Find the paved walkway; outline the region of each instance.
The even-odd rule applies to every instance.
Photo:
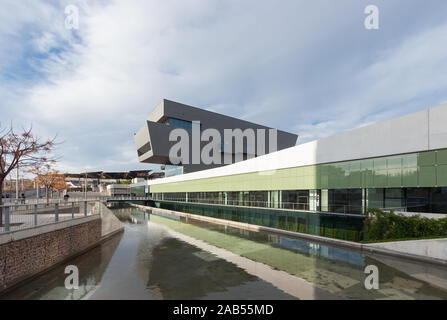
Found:
[[[416,240],[400,241],[377,243],[365,245],[365,247],[370,247],[383,249],[401,253],[409,255],[413,255],[432,258],[447,261],[447,239],[426,239],[422,240]]]

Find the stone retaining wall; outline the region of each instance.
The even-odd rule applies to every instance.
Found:
[[[101,231],[102,225],[99,215],[95,217],[76,219],[52,229],[53,230],[43,229],[39,232],[37,228],[32,230],[33,234],[29,234],[30,230],[17,231],[13,234],[2,235],[0,243],[0,291],[5,289],[29,277],[37,274],[99,243],[102,237]],[[19,236],[21,232],[24,236]]]

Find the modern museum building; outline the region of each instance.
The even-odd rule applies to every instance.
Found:
[[[398,118],[381,122],[307,143],[295,145],[296,136],[284,132],[278,133],[278,151],[230,164],[145,182],[149,186],[145,189],[154,199],[183,202],[207,203],[234,206],[264,207],[347,214],[364,214],[368,208],[392,209],[399,211],[426,213],[447,213],[447,105],[442,105]],[[145,156],[139,152],[140,160]]]

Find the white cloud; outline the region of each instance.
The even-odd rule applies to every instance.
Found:
[[[7,1],[10,14],[0,13],[0,71],[19,65],[29,58],[22,56],[30,50],[45,54],[43,58],[32,57],[28,64],[44,77],[29,84],[14,85],[2,80],[12,90],[0,88],[0,98],[8,98],[9,114],[21,122],[32,122],[42,135],[52,135],[57,131],[61,139],[66,141],[59,151],[65,155],[61,164],[69,170],[91,168],[95,170],[147,167],[137,163],[132,134],[139,129],[150,112],[163,97],[298,133],[301,142],[397,115],[425,107],[432,101],[446,100],[439,92],[446,88],[445,63],[446,50],[445,43],[446,26],[433,18],[433,25],[416,27],[420,33],[407,33],[405,27],[386,26],[387,10],[404,16],[398,3],[381,2],[384,25],[379,33],[366,33],[363,27],[363,10],[365,1],[343,0],[344,6],[330,1],[253,1],[184,0],[150,1],[129,0],[125,1],[73,1],[80,9],[80,28],[76,31],[64,29],[64,8],[68,1],[52,6],[44,1]],[[404,17],[418,15],[416,8]],[[15,57],[11,57],[12,52],[21,52]]]
[[[320,125],[312,126],[307,124],[296,126],[297,132],[304,132],[301,142],[330,135],[340,131],[354,128],[434,106],[447,99],[447,74],[440,70],[447,70],[447,25],[444,24],[409,37],[396,45],[378,53],[375,60],[349,79],[343,79],[346,83],[346,90],[341,90],[339,96],[328,109],[329,113],[325,118],[332,119],[326,122],[323,129]]]

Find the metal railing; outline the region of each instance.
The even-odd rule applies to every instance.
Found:
[[[63,200],[59,202],[46,203],[5,204],[1,206],[0,234],[21,230],[33,228],[38,226],[61,222],[93,215],[101,214],[102,206],[101,201],[95,200],[85,200],[65,201]]]
[[[108,201],[144,201],[153,200],[153,198],[151,197],[133,196],[108,196],[110,197],[105,197],[105,200]]]
[[[187,200],[184,198],[165,198],[163,199],[151,199],[155,201],[171,201],[187,203],[208,204],[225,205],[229,206],[252,207],[269,208],[276,209],[295,210],[317,212],[325,212],[344,213],[348,214],[352,213],[357,214],[362,214],[363,210],[363,206],[343,205],[312,206],[308,203],[282,202],[273,201],[275,202],[260,201],[238,200],[203,199],[197,198],[188,198]]]
[[[153,199],[151,197],[131,196],[96,196],[87,198],[81,197],[71,197],[66,200],[63,198],[54,198],[46,200],[45,198],[41,198],[37,199],[36,198],[16,199],[2,199],[2,204],[0,207],[4,206],[13,205],[20,205],[43,204],[61,204],[69,202],[90,201],[111,201],[115,200],[119,201],[132,200],[139,200],[144,201]]]
[[[18,199],[5,199],[10,201],[4,201],[0,207],[1,212],[0,227],[0,234],[6,233],[14,231],[32,228],[43,225],[51,224],[101,213],[102,207],[101,203],[109,201],[146,201],[152,199],[149,197],[123,196],[98,196],[85,199],[80,197],[68,200],[63,198],[51,199]]]
[[[408,207],[388,207],[386,208],[378,208],[381,210],[387,212],[395,211],[398,212],[406,212],[408,211]]]

